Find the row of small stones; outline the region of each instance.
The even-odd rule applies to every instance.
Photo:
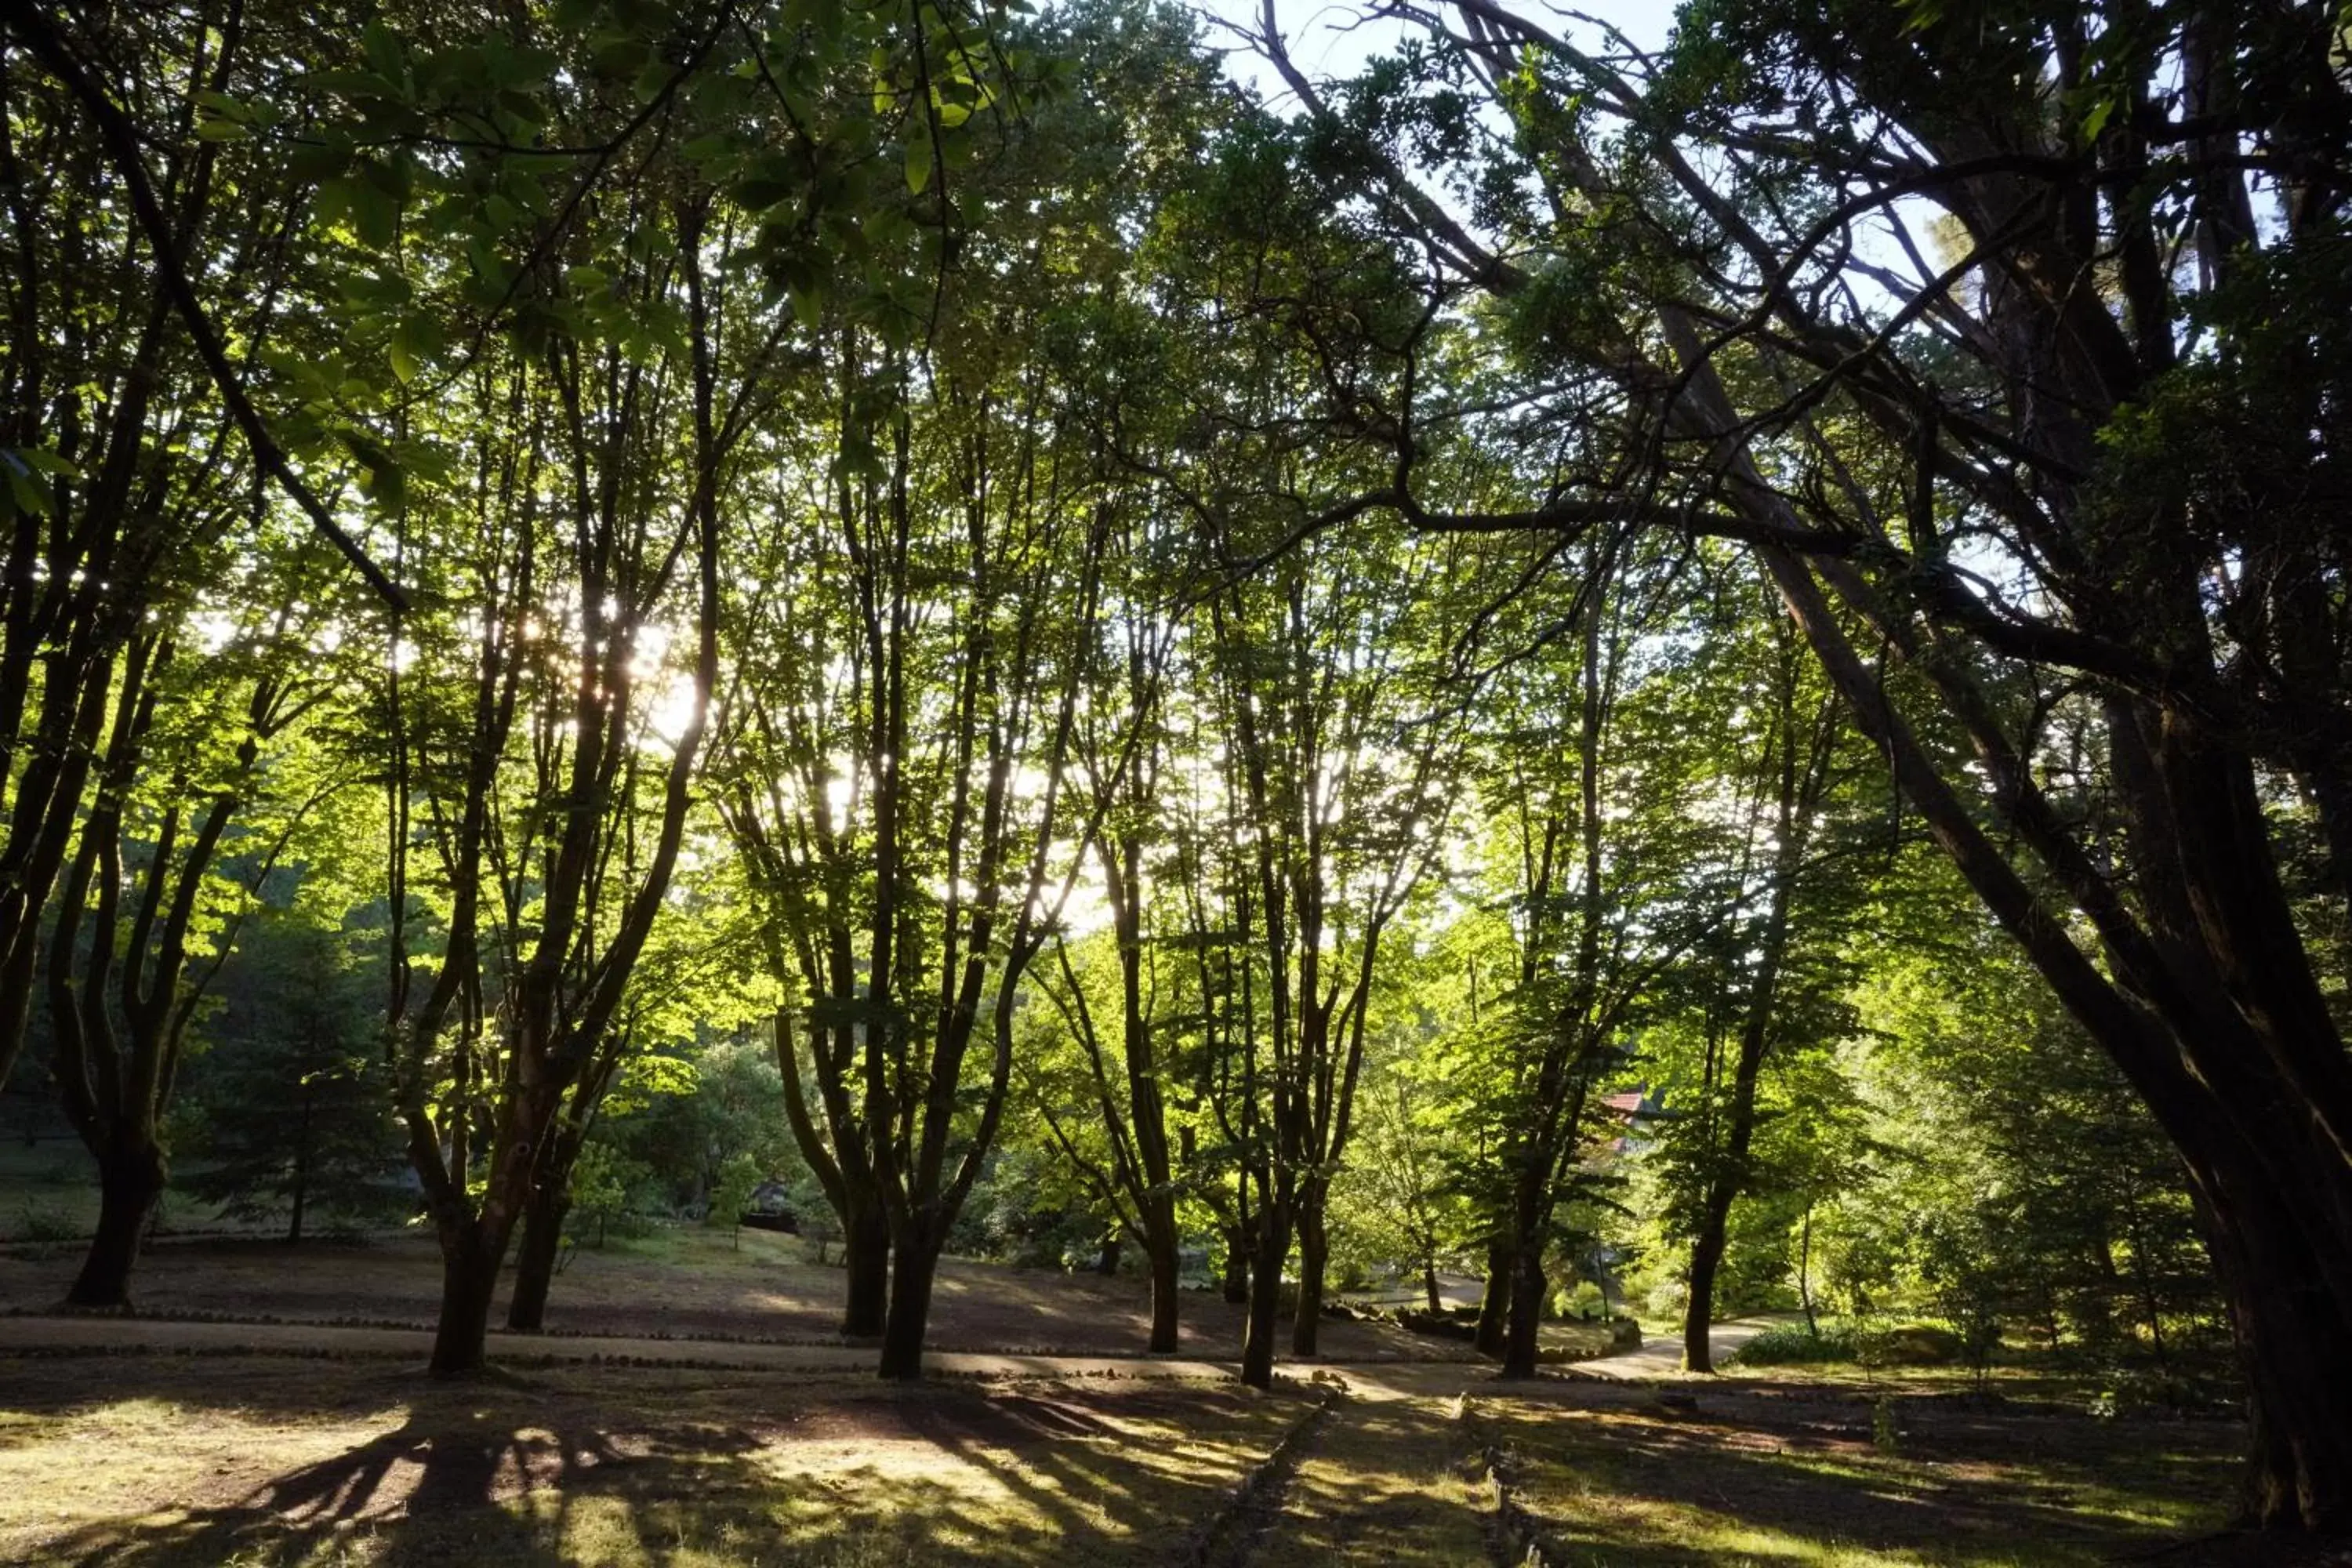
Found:
[[[1550,1542],[1539,1521],[1517,1500],[1515,1466],[1508,1449],[1497,1438],[1489,1423],[1475,1413],[1466,1392],[1454,1402],[1453,1417],[1466,1426],[1478,1450],[1482,1481],[1492,1507],[1489,1543],[1497,1563],[1520,1568],[1550,1568],[1554,1564],[1566,1565],[1568,1557]]]
[[[181,1308],[142,1309],[129,1307],[31,1307],[13,1305],[0,1310],[4,1317],[124,1318],[148,1321],[208,1323],[263,1327],[346,1328],[430,1332],[436,1325],[422,1320],[341,1316],[330,1318],[289,1318],[274,1315]],[[879,1340],[809,1336],[786,1337],[715,1333],[677,1333],[663,1329],[636,1334],[567,1327],[530,1331],[529,1337],[546,1339],[623,1338],[666,1342],[705,1343],[784,1348],[875,1348]],[[939,1353],[976,1353],[1004,1356],[1151,1361],[1162,1358],[1149,1352],[1111,1350],[1026,1346],[995,1347],[978,1352],[942,1351]]]
[[[146,1356],[199,1359],[268,1357],[278,1359],[341,1362],[414,1362],[412,1353],[395,1350],[320,1346],[206,1345],[154,1346],[136,1342],[99,1346],[42,1346],[0,1347],[0,1356],[23,1361],[83,1359],[98,1356]],[[829,1364],[748,1368],[739,1363],[688,1357],[638,1356],[598,1353],[584,1357],[521,1354],[499,1356],[499,1366],[543,1370],[588,1366],[649,1368],[740,1373],[751,1371],[818,1374],[837,1373],[844,1369]],[[927,1372],[924,1381],[982,1384],[1013,1383],[1032,1380],[1032,1374],[1017,1369]],[[1051,1381],[1157,1382],[1147,1374],[1106,1367],[1056,1373]]]
[[[1208,1568],[1239,1549],[1246,1540],[1250,1517],[1271,1507],[1286,1485],[1299,1452],[1313,1440],[1344,1396],[1344,1387],[1335,1382],[1323,1384],[1315,1405],[1289,1426],[1275,1447],[1244,1475],[1220,1510],[1195,1529],[1180,1560],[1189,1568]]]

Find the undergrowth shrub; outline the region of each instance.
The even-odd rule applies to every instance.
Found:
[[[1756,1366],[1842,1363],[1856,1360],[1856,1335],[1851,1326],[1840,1323],[1823,1324],[1817,1333],[1801,1323],[1774,1324],[1739,1348],[1731,1359],[1742,1364]]]

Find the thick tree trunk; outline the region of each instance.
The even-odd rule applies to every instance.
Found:
[[[2242,1185],[2246,1173],[2221,1173],[2219,1184],[2230,1201],[2200,1205],[2210,1250],[2230,1306],[2240,1360],[2247,1377],[2250,1456],[2243,1505],[2249,1520],[2268,1529],[2352,1536],[2352,1424],[2345,1420],[2344,1391],[2352,1388],[2352,1321],[2331,1281],[2352,1258],[2352,1243],[2340,1239],[2334,1258],[2315,1256],[2307,1216],[2294,1215],[2293,1200]]]
[[[1122,1238],[1115,1234],[1104,1238],[1100,1244],[1095,1272],[1105,1277],[1115,1277],[1118,1273],[1123,1245]]]
[[[493,1247],[476,1225],[468,1225],[461,1235],[444,1238],[444,1288],[428,1371],[436,1378],[477,1375],[485,1369],[488,1324],[503,1246]]]
[[[79,1307],[108,1308],[130,1306],[129,1283],[143,1232],[166,1184],[167,1169],[161,1150],[146,1140],[126,1140],[100,1161],[100,1213],[96,1231],[82,1268],[68,1295],[68,1303]]]
[[[890,1238],[887,1219],[878,1213],[855,1207],[845,1218],[843,1239],[846,1291],[841,1331],[845,1339],[878,1340],[884,1336],[890,1309]]]
[[[883,1331],[879,1374],[884,1379],[912,1380],[921,1377],[928,1315],[939,1257],[939,1247],[927,1237],[907,1237],[895,1247],[895,1266],[890,1274],[887,1321]]]
[[[1542,1266],[1540,1244],[1522,1246],[1516,1250],[1509,1276],[1508,1323],[1500,1375],[1507,1378],[1530,1378],[1536,1374],[1539,1358],[1539,1331],[1548,1283]]]
[[[1278,1329],[1283,1268],[1290,1247],[1292,1222],[1286,1194],[1264,1205],[1257,1218],[1258,1232],[1250,1270],[1250,1288],[1241,1379],[1249,1387],[1270,1389],[1275,1358],[1275,1341]]]
[[[1428,1311],[1433,1315],[1442,1311],[1443,1304],[1434,1258],[1431,1258],[1423,1260],[1423,1277]]]
[[[2284,1038],[2312,1009],[2298,1003],[2267,1005],[2263,993],[2278,977],[2218,963],[2209,944],[2232,931],[2231,898],[2190,889],[2190,871],[2211,875],[2213,856],[2273,870],[2262,836],[2212,809],[2179,814],[2200,794],[2194,779],[2160,782],[2135,715],[2117,710],[2107,727],[2149,920],[2141,926],[2053,826],[2029,777],[2008,792],[2012,817],[2099,925],[2110,970],[2099,971],[1982,833],[1843,636],[1806,565],[1770,549],[1761,552],[1792,613],[1866,732],[1888,752],[1902,789],[1993,915],[2022,945],[2068,1009],[2117,1062],[2181,1154],[2201,1205],[2209,1247],[2231,1310],[2247,1384],[2252,1449],[2246,1489],[2247,1516],[2264,1529],[2352,1533],[2352,1428],[2343,1420],[2343,1389],[2352,1388],[2352,1191],[2342,1142],[2328,1130],[2352,1122],[2338,1089],[2344,1045],[2331,1025],[2312,1024],[2309,1038]],[[1987,747],[2005,773],[2012,761]]]
[[[1513,1252],[1507,1243],[1498,1240],[1488,1243],[1487,1262],[1474,1345],[1480,1354],[1499,1359],[1504,1352],[1507,1327],[1510,1276]]]
[[[571,1204],[567,1174],[563,1181],[549,1180],[534,1194],[518,1251],[516,1276],[507,1320],[509,1330],[522,1332],[542,1331],[546,1305],[562,1247],[562,1232]]]
[[[1293,1323],[1292,1352],[1297,1359],[1316,1358],[1329,1246],[1320,1188],[1311,1188],[1302,1194],[1297,1226],[1300,1261],[1298,1289]]]

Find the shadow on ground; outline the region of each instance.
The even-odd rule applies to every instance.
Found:
[[[2079,1415],[1976,1410],[1951,1401],[1881,1409],[1864,1398],[1765,1399],[1706,1391],[1692,1411],[1622,1398],[1570,1408],[1556,1401],[1485,1401],[1486,1432],[1509,1453],[1519,1496],[1559,1558],[1632,1568],[1682,1568],[1736,1562],[2085,1564],[2143,1559],[2169,1564],[2330,1561],[2320,1555],[2218,1536],[2238,1473],[2240,1431],[2229,1422],[2096,1420]]]
[[[642,1564],[685,1568],[751,1562],[868,1568],[914,1563],[1078,1563],[1162,1561],[1303,1409],[1297,1398],[1118,1384],[887,1388],[866,1381],[813,1384],[598,1368],[451,1387],[389,1370],[209,1358],[176,1363],[92,1358],[12,1366],[43,1373],[0,1415],[0,1559],[87,1568],[171,1568],[199,1564]]]

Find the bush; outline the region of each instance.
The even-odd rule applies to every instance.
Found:
[[[1801,1323],[1776,1324],[1745,1344],[1731,1359],[1749,1366],[1859,1363],[1874,1365],[1915,1366],[1948,1364],[1961,1358],[1964,1347],[1958,1336],[1948,1330],[1927,1324],[1874,1324],[1864,1330],[1847,1321],[1824,1321],[1816,1334]]]
[[[1802,1323],[1775,1324],[1740,1347],[1728,1360],[1749,1366],[1832,1363],[1854,1361],[1856,1354],[1856,1337],[1853,1328],[1844,1324],[1823,1325],[1817,1333]]]
[[[79,1242],[88,1239],[89,1228],[68,1218],[57,1210],[45,1205],[37,1206],[29,1203],[25,1205],[13,1239],[35,1245],[57,1245]]]
[[[1990,1351],[1997,1341],[1964,1341],[1960,1333],[1937,1327],[1915,1324],[1889,1329],[1885,1333],[1884,1361],[1890,1365],[1946,1365],[1968,1354],[1971,1364],[1980,1369],[1989,1361]]]
[[[1554,1292],[1551,1313],[1556,1320],[1598,1321],[1608,1316],[1605,1300],[1598,1285],[1590,1280],[1577,1280],[1573,1287]]]

